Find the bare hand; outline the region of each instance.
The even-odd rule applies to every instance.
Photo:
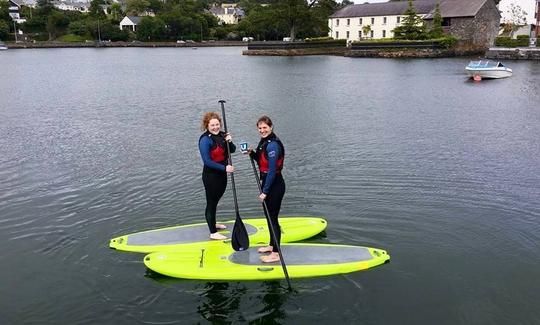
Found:
[[[226,168],[226,172],[229,173],[233,173],[235,169],[234,166],[231,165],[227,165]]]
[[[230,133],[225,133],[225,138],[224,138],[227,142],[231,142],[232,140],[232,135],[231,137]]]
[[[248,148],[247,150],[241,152],[244,154],[251,154],[252,151],[253,153],[253,149],[252,148]]]
[[[259,196],[259,200],[262,202],[264,201],[267,195],[263,193],[262,192]]]

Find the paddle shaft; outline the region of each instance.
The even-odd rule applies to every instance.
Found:
[[[237,197],[235,185],[234,175],[233,171],[231,174],[230,172],[232,186],[234,202],[236,217],[241,220],[239,212]],[[226,102],[223,100],[218,101],[221,105],[222,114],[225,133],[228,133],[224,103]],[[232,157],[231,157],[229,141],[225,141],[227,146],[228,162],[229,165],[232,165]]]
[[[281,249],[280,244],[278,243],[274,228],[270,218],[267,205],[263,199],[262,204],[264,213],[271,231],[270,232],[279,254],[280,258],[280,262],[282,266],[284,273],[286,279],[290,290],[292,289],[288,273],[286,266]],[[250,159],[258,187],[260,193],[262,194],[262,188],[259,176],[253,159],[250,155]]]

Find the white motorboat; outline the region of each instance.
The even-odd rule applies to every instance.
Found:
[[[9,48],[2,42],[0,42],[0,50],[6,50]]]
[[[475,79],[482,78],[482,79],[487,78],[495,79],[502,78],[510,77],[512,74],[512,70],[504,65],[500,62],[489,60],[481,60],[479,61],[472,61],[467,65],[465,69],[470,77]]]

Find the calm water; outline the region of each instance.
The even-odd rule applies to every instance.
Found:
[[[515,70],[513,78],[472,83],[463,76],[467,58],[428,60],[357,59],[319,56],[294,58],[241,56],[241,48],[204,48],[193,49],[79,49],[11,50],[0,53],[0,288],[0,324],[216,324],[239,323],[268,324],[415,324],[539,324],[540,314],[540,224],[540,62],[505,62]],[[372,246],[389,250],[392,263],[368,271],[336,276],[292,281],[295,292],[287,293],[285,281],[212,283],[148,276],[140,254],[121,253],[108,249],[108,239],[121,234],[158,227],[202,221],[204,201],[197,144],[200,116],[207,110],[219,110],[218,99],[227,99],[229,129],[235,139],[257,143],[256,118],[265,113],[272,117],[288,151],[284,176],[288,187],[282,211],[287,215],[322,215],[330,222],[326,234],[310,241]],[[247,218],[262,215],[249,160],[236,154],[236,179],[241,214]],[[220,204],[223,219],[234,214],[230,187]]]

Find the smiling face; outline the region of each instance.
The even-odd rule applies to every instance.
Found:
[[[272,132],[272,129],[274,129],[264,122],[260,122],[257,124],[258,130],[262,138],[265,138],[269,136]]]
[[[209,132],[215,135],[217,135],[219,132],[221,127],[219,119],[213,118],[208,122],[208,124],[207,128]]]

